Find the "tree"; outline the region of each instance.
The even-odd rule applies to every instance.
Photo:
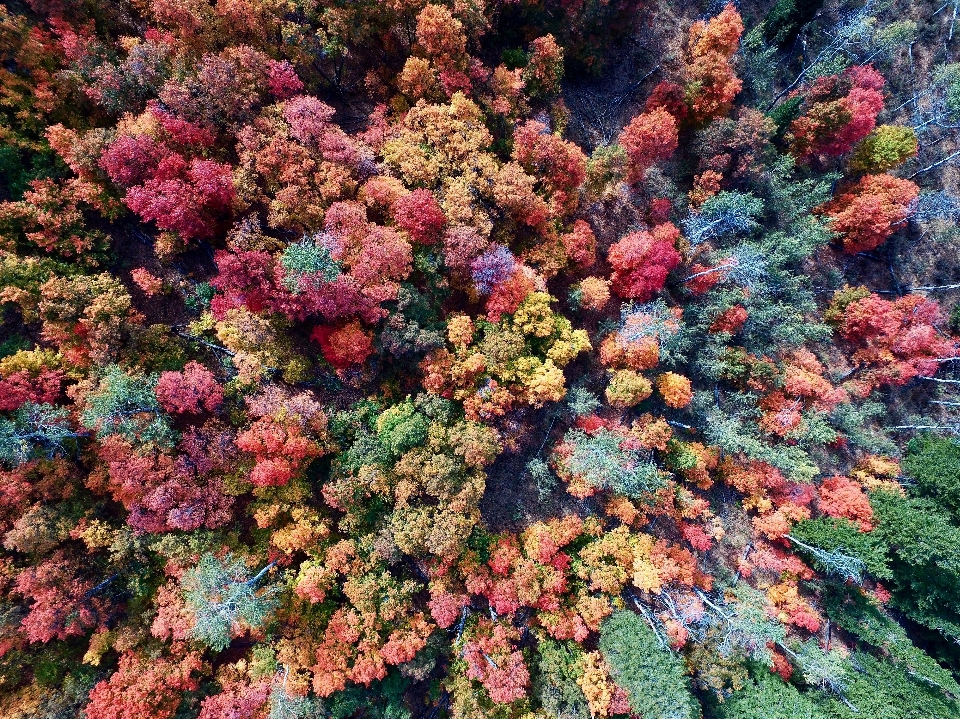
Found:
[[[215,412],[223,402],[223,391],[212,373],[199,363],[191,360],[187,364],[182,372],[164,372],[160,374],[155,389],[158,401],[165,410],[172,413],[200,414],[204,412]]]
[[[827,715],[816,706],[815,702],[799,691],[796,687],[770,672],[759,671],[747,682],[745,686],[719,705],[717,716],[721,719],[825,719]]]
[[[685,407],[689,404],[693,397],[692,385],[689,379],[676,373],[668,372],[657,377],[657,389],[663,398],[665,404],[669,407],[677,409]]]
[[[649,380],[632,370],[619,370],[613,374],[605,392],[605,396],[612,407],[631,407],[646,399],[652,394],[653,388]]]
[[[32,604],[20,622],[20,629],[29,642],[47,642],[85,635],[93,629],[104,626],[111,604],[96,592],[97,584],[83,576],[81,563],[66,557],[61,550],[57,550],[52,557],[20,572],[15,581],[13,592],[31,600]]]
[[[742,87],[742,82],[735,76],[730,60],[738,48],[743,28],[741,17],[733,4],[728,4],[720,14],[706,22],[697,20],[690,28],[683,75],[686,81],[684,95],[694,121],[702,122],[728,113],[733,100]]]
[[[467,676],[480,681],[494,703],[508,703],[516,701],[524,697],[529,683],[529,672],[520,652],[513,648],[511,641],[520,638],[517,631],[501,622],[494,623],[481,618],[476,628],[471,632],[464,645],[463,656],[468,665]]]
[[[874,130],[878,113],[883,109],[883,88],[886,80],[870,65],[850,67],[843,74],[820,77],[814,82],[803,99],[804,113],[791,123],[787,139],[790,143],[791,151],[801,159],[809,159],[817,155],[836,156],[845,154]]]
[[[873,174],[884,173],[899,166],[917,154],[918,144],[916,134],[912,128],[892,125],[881,125],[859,143],[850,160],[851,166],[858,171]]]
[[[280,420],[272,416],[261,417],[246,430],[237,435],[236,446],[242,450],[253,454],[256,462],[250,473],[250,481],[255,485],[261,487],[286,485],[308,460],[321,455],[323,451],[310,437],[305,434],[298,417],[279,413]]]
[[[913,182],[884,174],[866,176],[819,209],[829,220],[831,229],[842,235],[842,244],[845,251],[850,253],[869,252],[881,244],[896,231],[897,226],[910,216],[913,203],[919,195],[919,188]]]
[[[932,435],[923,435],[910,440],[907,445],[907,452],[903,459],[903,471],[915,481],[914,493],[934,499],[942,506],[950,510],[954,517],[960,520],[960,444],[954,439],[937,437]]]
[[[681,256],[674,247],[679,237],[679,231],[673,224],[667,223],[655,227],[649,232],[643,231],[630,233],[612,246],[607,257],[614,271],[611,276],[612,290],[622,297],[646,301],[652,298],[665,284],[668,274],[680,264]]]
[[[339,327],[321,326],[315,329],[311,337],[321,345],[324,358],[339,371],[357,365],[361,365],[373,352],[372,336],[367,332],[363,330],[359,322],[353,321]]]
[[[628,181],[636,183],[643,179],[645,171],[658,161],[669,159],[678,146],[677,122],[673,115],[663,108],[657,108],[635,116],[622,132],[619,138],[619,143],[626,150],[629,161]]]
[[[186,240],[213,235],[217,222],[229,207],[235,193],[232,177],[232,169],[229,165],[195,158],[188,163],[180,154],[171,154],[159,162],[152,176],[142,184],[129,188],[124,200],[129,208],[140,215],[144,221],[153,221],[159,229],[175,231]]]
[[[608,490],[634,498],[642,498],[663,486],[663,480],[652,461],[642,449],[626,448],[624,439],[603,427],[591,434],[579,429],[571,429],[565,434],[563,444],[557,447],[558,472],[571,483],[569,492],[588,496],[598,489]]]
[[[272,562],[251,578],[245,560],[228,552],[221,559],[209,553],[202,556],[196,567],[187,571],[181,581],[185,602],[195,619],[189,634],[218,652],[226,648],[239,631],[246,629],[259,630],[277,605],[276,595],[281,589],[275,585],[260,589],[258,585],[272,567]]]
[[[15,468],[33,459],[40,458],[52,459],[55,457],[68,455],[85,433],[76,432],[71,425],[69,411],[46,404],[35,404],[27,402],[16,410],[12,419],[0,418],[0,464]]]
[[[155,392],[157,376],[129,375],[118,366],[114,365],[106,368],[102,375],[85,397],[85,408],[81,414],[81,422],[86,429],[94,430],[101,439],[115,433],[131,441],[171,443],[175,436],[168,418],[163,414]]]
[[[419,189],[400,197],[393,203],[393,215],[398,226],[407,231],[418,244],[433,244],[439,239],[446,223],[446,219],[443,214],[440,205],[429,190]]]
[[[183,692],[196,690],[200,684],[192,675],[201,669],[200,657],[193,653],[188,654],[179,661],[168,659],[150,660],[129,650],[121,656],[118,669],[106,680],[99,682],[90,693],[90,701],[85,710],[89,719],[135,719],[139,717],[150,716],[159,719],[173,719],[182,702]]]
[[[582,675],[582,652],[576,644],[571,642],[560,642],[544,637],[539,640],[537,645],[538,661],[537,667],[538,671],[533,683],[533,690],[538,696],[546,711],[564,719],[586,719],[590,716],[586,698],[578,684],[578,680]]]
[[[611,671],[611,676],[628,694],[631,709],[639,715],[653,719],[672,719],[677,716],[692,719],[700,714],[698,703],[690,691],[681,660],[660,645],[656,635],[640,616],[622,609],[605,621],[601,629],[600,650]]]

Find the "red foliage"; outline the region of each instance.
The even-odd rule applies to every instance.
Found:
[[[204,412],[215,412],[223,402],[223,390],[217,382],[215,376],[200,363],[192,361],[187,364],[182,372],[163,372],[159,377],[155,392],[162,407],[168,412],[177,413],[200,414]]]
[[[270,694],[270,681],[262,679],[250,684],[239,682],[229,682],[225,684],[221,693],[207,697],[202,702],[198,719],[256,719],[260,714],[261,709],[266,703]]]
[[[148,716],[154,719],[170,719],[174,716],[182,701],[182,692],[196,690],[199,684],[192,674],[199,671],[202,665],[198,654],[190,653],[178,662],[168,659],[147,659],[128,651],[121,656],[118,669],[109,679],[99,682],[90,693],[90,701],[85,710],[88,719],[141,719]]]
[[[656,109],[661,108],[673,115],[679,125],[686,119],[689,112],[685,99],[683,87],[675,83],[667,81],[662,81],[655,86],[644,106],[645,113]]]
[[[679,230],[669,222],[655,227],[650,232],[642,231],[629,234],[613,245],[609,250],[608,259],[614,270],[611,279],[613,291],[622,297],[647,301],[663,288],[669,273],[679,265],[681,258],[675,247],[676,242],[680,236]]]
[[[63,640],[84,634],[105,622],[108,612],[107,602],[92,591],[96,582],[80,578],[82,567],[79,563],[66,559],[59,551],[52,558],[25,569],[17,576],[14,587],[15,592],[32,601],[29,611],[21,621],[20,628],[30,642],[47,642],[54,639]]]
[[[124,199],[129,208],[139,214],[144,221],[154,221],[159,229],[177,231],[185,240],[213,235],[219,215],[228,209],[234,195],[232,168],[228,165],[208,160],[192,159],[189,164],[180,155],[172,154],[160,161],[152,178],[130,189]]]
[[[340,327],[320,326],[313,331],[311,338],[320,344],[325,359],[336,368],[340,370],[357,365],[362,365],[366,359],[373,353],[372,335],[362,329],[359,322],[354,321]]]
[[[538,179],[549,199],[551,214],[557,218],[575,210],[578,200],[578,189],[586,178],[587,158],[578,146],[550,132],[544,124],[530,119],[514,131],[513,159],[521,164],[526,171]]]
[[[106,148],[99,160],[100,167],[106,172],[112,181],[122,187],[126,188],[146,182],[156,170],[160,160],[169,154],[169,149],[149,136],[143,135],[130,136],[122,135]]]
[[[817,78],[804,99],[805,113],[791,123],[789,136],[792,152],[803,159],[818,155],[837,156],[847,153],[858,142],[871,133],[876,124],[876,117],[883,108],[883,88],[886,81],[881,74],[868,65],[848,68],[843,74]]]
[[[943,320],[938,304],[919,295],[909,295],[891,302],[872,294],[849,304],[844,310],[838,329],[842,337],[856,347],[851,359],[864,370],[858,381],[864,385],[863,392],[882,384],[902,385],[917,376],[935,374],[939,365],[937,358],[954,356],[956,343],[940,335],[936,328]]]
[[[719,315],[712,323],[709,328],[709,332],[716,333],[725,332],[732,335],[737,333],[742,327],[748,318],[748,311],[741,305],[734,305]]]
[[[254,455],[256,462],[250,474],[250,481],[256,486],[281,486],[286,484],[301,467],[307,459],[321,455],[323,451],[308,437],[304,436],[298,421],[280,421],[271,417],[263,417],[255,422],[249,429],[239,434],[236,439],[237,447]]]
[[[516,265],[509,278],[495,285],[486,303],[487,319],[491,322],[499,322],[503,314],[511,314],[516,311],[525,298],[536,289],[530,270],[520,265]]]
[[[582,220],[576,220],[568,233],[563,234],[560,239],[569,260],[579,267],[584,268],[591,266],[595,262],[596,250],[596,238],[589,224]]]
[[[689,277],[684,283],[687,288],[696,296],[704,294],[714,287],[724,276],[724,271],[698,263],[695,263],[689,267],[690,273]]]
[[[742,87],[742,82],[736,77],[730,62],[738,47],[743,28],[741,16],[732,3],[727,5],[721,13],[707,22],[697,21],[690,28],[686,63],[684,75],[687,82],[685,94],[693,119],[700,122],[727,114],[734,98]]]
[[[867,497],[859,484],[845,477],[839,476],[833,476],[823,481],[819,488],[818,507],[821,511],[831,517],[849,519],[858,524],[862,532],[869,532],[873,527],[871,523],[873,515],[871,506]]]
[[[425,189],[419,189],[397,199],[393,206],[393,217],[399,227],[407,231],[415,241],[421,244],[433,244],[438,240],[443,230],[446,220],[438,202],[432,193]]]
[[[468,665],[467,676],[481,682],[495,703],[509,703],[523,698],[526,694],[526,688],[529,682],[529,674],[521,653],[513,648],[511,641],[519,640],[519,631],[502,623],[494,623],[482,618],[480,623],[464,647],[463,656]]]
[[[636,115],[622,132],[619,138],[619,142],[627,152],[629,163],[628,182],[635,183],[641,181],[646,170],[658,161],[669,159],[678,146],[677,121],[667,109],[659,108]]]
[[[440,591],[432,594],[428,604],[432,616],[440,628],[450,628],[459,617],[464,607],[469,604],[469,597],[464,594],[456,594]]]
[[[883,243],[910,214],[912,204],[919,194],[919,187],[911,181],[886,174],[865,176],[857,183],[817,210],[829,218],[831,229],[843,235],[841,241],[846,252],[853,253],[870,251]]]
[[[106,487],[116,501],[121,502],[130,513],[128,523],[140,532],[189,531],[203,526],[213,529],[230,521],[233,498],[225,494],[221,473],[230,466],[235,457],[232,433],[213,425],[186,432],[179,447],[180,453],[176,460],[167,455],[149,451],[139,452],[116,434],[103,441],[99,453],[108,470]]]
[[[287,61],[275,61],[271,60],[269,65],[267,85],[271,94],[278,99],[282,100],[290,98],[303,91],[304,87],[303,83],[298,77],[292,65]]]
[[[7,377],[0,379],[0,411],[13,411],[18,409],[27,402],[53,404],[60,397],[64,374],[61,370],[54,370],[44,369],[35,375],[27,370],[20,370],[10,373]]]

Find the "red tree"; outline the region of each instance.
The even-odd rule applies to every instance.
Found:
[[[191,653],[178,662],[170,659],[147,659],[128,651],[121,656],[118,669],[109,679],[99,682],[90,693],[90,701],[85,710],[88,719],[142,719],[147,716],[153,719],[172,719],[182,702],[182,692],[198,689],[198,681],[191,675],[201,669],[201,661],[196,654]]]
[[[204,412],[215,412],[223,402],[223,391],[212,373],[198,362],[192,361],[187,364],[182,372],[164,372],[160,375],[155,391],[159,402],[166,411],[174,413],[200,414]]]
[[[938,358],[955,356],[957,343],[940,335],[937,329],[943,320],[938,304],[919,295],[909,295],[891,302],[871,293],[842,307],[832,308],[831,314],[840,317],[837,323],[840,335],[855,347],[851,360],[862,368],[862,373],[852,389],[861,393],[868,392],[873,387],[884,384],[902,385],[918,375],[933,375],[939,367]]]
[[[631,233],[610,247],[608,259],[614,271],[611,277],[613,291],[622,297],[646,301],[662,289],[669,273],[679,265],[681,258],[674,245],[680,236],[679,230],[669,222],[655,227],[649,232],[643,231]]]
[[[446,221],[439,204],[431,192],[425,189],[418,189],[404,196],[398,197],[393,206],[393,217],[399,227],[407,231],[418,244],[433,244],[439,239]]]
[[[29,611],[21,622],[21,630],[30,642],[47,642],[54,639],[64,640],[70,637],[82,635],[104,622],[107,615],[107,602],[94,592],[95,582],[80,577],[81,565],[65,557],[61,552],[57,552],[52,558],[23,570],[16,579],[14,591],[32,601]]]
[[[792,153],[804,159],[817,155],[837,156],[847,153],[854,145],[872,132],[876,124],[876,117],[883,108],[883,88],[886,81],[881,74],[868,65],[848,68],[843,74],[818,78],[804,97],[804,113],[791,124],[788,136]]]
[[[919,187],[911,181],[886,174],[865,176],[856,184],[817,210],[829,218],[832,230],[843,235],[841,241],[845,251],[850,253],[865,252],[875,249],[895,232],[897,226],[910,215],[912,204],[919,194]]]
[[[185,239],[212,236],[220,214],[228,209],[234,195],[232,168],[228,165],[208,160],[193,159],[188,163],[179,154],[172,154],[160,161],[152,178],[130,189],[124,199],[129,208],[139,214],[144,221],[154,221],[159,229],[175,231]]]
[[[64,374],[61,370],[42,369],[36,374],[28,370],[19,370],[11,373],[0,380],[0,411],[14,411],[27,402],[53,404],[60,397]]]
[[[733,100],[742,87],[742,82],[735,76],[730,60],[737,50],[743,30],[743,24],[739,13],[732,3],[727,5],[721,13],[707,22],[697,21],[690,27],[686,63],[684,74],[686,81],[685,96],[693,118],[699,122],[724,115],[728,112]]]
[[[359,322],[354,321],[339,327],[322,326],[315,329],[310,337],[320,344],[325,359],[339,370],[362,364],[373,351],[372,336],[361,328]]]
[[[646,170],[658,161],[668,159],[678,146],[677,120],[667,109],[657,108],[642,113],[634,117],[621,133],[619,142],[626,150],[629,160],[628,182],[634,183],[642,180]]]

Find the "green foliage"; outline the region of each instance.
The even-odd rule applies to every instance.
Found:
[[[732,235],[748,235],[759,227],[757,219],[763,212],[765,206],[762,199],[748,193],[722,191],[706,201],[698,212],[691,214],[684,222],[684,230],[691,244],[697,245],[703,242],[713,241]]]
[[[951,515],[929,499],[906,498],[892,492],[873,492],[869,495],[876,523],[875,534],[888,548],[889,564],[892,574],[890,587],[893,591],[892,605],[917,622],[940,632],[949,637],[960,638],[960,527],[953,523]]]
[[[21,350],[29,350],[31,346],[30,342],[22,336],[14,334],[4,339],[0,344],[0,359],[14,354]]]
[[[960,443],[953,439],[924,435],[910,440],[902,465],[904,472],[916,482],[910,488],[912,494],[933,499],[941,506],[947,509],[952,513],[954,521],[960,521]]]
[[[717,719],[822,719],[825,715],[821,712],[813,701],[791,684],[785,682],[778,676],[761,667],[745,686],[719,705],[711,715]]]
[[[297,294],[301,291],[301,282],[305,279],[316,282],[331,282],[341,273],[341,264],[332,258],[328,249],[310,240],[306,239],[299,242],[288,245],[280,255],[280,263],[285,272],[283,282],[292,293]]]
[[[657,637],[640,616],[628,611],[618,611],[605,621],[601,628],[600,649],[611,670],[612,677],[628,694],[631,708],[645,719],[695,719],[700,713],[699,705],[690,691],[684,672],[683,661],[659,644]]]
[[[544,460],[538,457],[535,457],[527,462],[526,469],[534,481],[537,491],[539,497],[542,501],[548,497],[556,487],[558,482],[556,477]]]
[[[712,394],[698,393],[694,396],[693,407],[701,422],[704,435],[710,443],[731,454],[742,453],[751,458],[763,461],[781,470],[795,482],[809,482],[819,473],[819,469],[805,450],[798,445],[772,444],[761,439],[755,423],[748,421],[743,412],[735,406],[717,407]],[[727,398],[731,402],[737,398],[732,395]]]
[[[830,719],[853,719],[857,717],[870,717],[874,719],[954,719],[960,712],[960,705],[944,696],[940,689],[908,674],[903,668],[889,664],[868,654],[858,652],[850,656],[850,669],[845,690],[846,703],[826,696],[816,697],[817,703],[824,715]]]
[[[12,415],[12,419],[0,418],[0,464],[10,467],[16,467],[32,459],[39,458],[51,459],[57,456],[62,456],[77,448],[77,442],[83,435],[72,430],[69,410],[45,404],[26,403]]]
[[[537,643],[538,661],[537,666],[538,674],[534,683],[534,690],[544,709],[552,716],[562,719],[589,719],[590,713],[586,698],[577,682],[582,675],[582,650],[574,643],[557,641],[544,637]]]
[[[952,675],[910,640],[905,630],[886,613],[881,606],[868,595],[857,588],[837,583],[828,583],[821,587],[821,595],[824,609],[829,617],[843,629],[867,644],[879,650],[902,668],[908,674],[918,680],[939,688],[951,697],[960,697],[960,687]]]
[[[764,34],[768,41],[779,47],[783,47],[794,40],[804,25],[810,22],[824,4],[824,0],[777,0],[764,19],[762,25]]]
[[[271,565],[252,578],[243,559],[228,553],[221,559],[208,553],[202,556],[196,567],[187,571],[183,576],[182,583],[185,601],[195,618],[189,635],[218,652],[226,648],[241,627],[260,628],[278,604],[275,595],[280,591],[280,586],[272,585],[259,590],[257,585]]]
[[[320,719],[326,716],[325,708],[320,701],[312,697],[297,696],[289,694],[283,686],[274,686],[271,691],[269,701],[269,710],[268,719]]]
[[[412,401],[408,399],[404,402],[389,408],[378,417],[376,422],[377,438],[393,456],[398,456],[421,443],[426,437],[429,422],[426,417],[417,412]]]
[[[797,523],[791,531],[790,537],[803,543],[809,547],[798,546],[799,552],[813,560],[815,567],[822,571],[835,574],[842,579],[852,579],[857,582],[861,581],[860,570],[864,569],[872,576],[879,579],[889,579],[891,575],[887,562],[886,547],[875,532],[863,533],[852,521],[827,517],[819,517]]]
[[[647,453],[641,450],[622,448],[622,438],[602,428],[591,435],[579,429],[570,429],[565,436],[563,441],[571,447],[571,452],[566,464],[567,471],[582,477],[591,485],[599,489],[607,489],[631,498],[641,498],[664,485],[664,479]]]
[[[597,396],[582,386],[575,386],[569,390],[566,400],[567,406],[572,414],[577,417],[587,416],[593,414],[602,404]]]
[[[95,431],[98,439],[113,434],[117,434],[132,442],[151,442],[161,445],[169,445],[174,442],[176,435],[158,402],[154,390],[158,376],[129,375],[116,365],[111,365],[104,370],[95,389],[86,396],[86,408],[81,415],[81,421],[84,427]]]

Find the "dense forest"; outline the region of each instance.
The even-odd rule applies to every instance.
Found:
[[[0,717],[15,719],[956,719],[960,714],[960,303],[960,1],[913,0],[744,0],[739,3],[656,0],[8,0],[0,11]]]

